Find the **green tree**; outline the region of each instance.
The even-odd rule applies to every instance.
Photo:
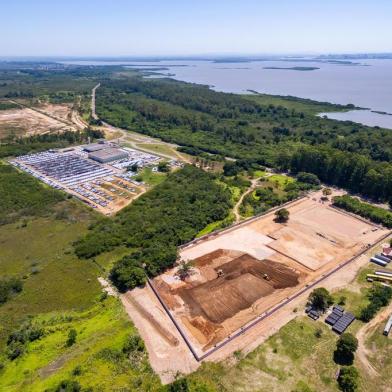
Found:
[[[187,261],[182,261],[179,266],[177,272],[177,273],[181,280],[185,280],[190,274],[193,268],[192,266],[192,262],[191,261],[185,262]]]
[[[353,366],[348,366],[350,367],[342,367],[339,374],[338,379],[338,384],[340,389],[344,392],[355,392],[358,388],[359,373],[357,369]]]
[[[130,164],[127,168],[127,171],[131,171],[135,173],[138,171],[139,167],[140,166],[136,163],[135,163],[131,165]]]
[[[339,338],[337,342],[336,349],[334,353],[334,359],[336,363],[344,365],[352,365],[354,358],[354,354],[358,347],[358,341],[355,336],[350,333],[343,333]]]
[[[308,300],[308,304],[317,309],[321,311],[325,312],[328,307],[333,304],[333,299],[328,290],[324,288],[317,288],[313,290],[309,296]]]
[[[320,183],[320,181],[316,174],[304,172],[299,172],[297,175],[297,177],[298,181],[314,185],[319,185]]]
[[[161,172],[166,173],[170,171],[170,167],[168,163],[169,162],[163,161],[162,161],[158,163],[158,171]]]
[[[276,215],[275,221],[281,223],[287,222],[289,218],[289,212],[287,209],[283,208],[281,209],[280,209],[275,212],[275,217]]]

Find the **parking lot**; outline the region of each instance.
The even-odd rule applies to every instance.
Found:
[[[146,190],[145,186],[132,178],[136,173],[126,171],[128,167],[134,165],[141,169],[148,166],[153,168],[157,165],[161,158],[157,156],[128,148],[116,148],[122,153],[126,153],[129,157],[105,163],[98,162],[89,158],[89,154],[85,150],[87,146],[77,146],[77,147],[60,150],[51,150],[32,154],[24,155],[10,161],[12,165],[24,171],[50,186],[68,192],[98,211],[107,215],[113,214],[127,205]],[[114,149],[112,144],[104,142],[102,148]]]

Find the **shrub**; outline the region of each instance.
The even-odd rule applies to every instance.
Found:
[[[168,387],[168,392],[188,392],[190,391],[188,382],[186,378],[182,378],[175,381],[171,384]]]
[[[60,382],[60,383],[54,390],[54,392],[80,392],[82,389],[80,385],[77,381],[69,380],[64,380]]]
[[[72,375],[74,376],[78,376],[82,374],[82,369],[80,365],[76,366],[72,371]]]
[[[342,296],[339,298],[338,305],[343,306],[344,306],[346,302],[346,297],[344,296]]]
[[[333,304],[333,299],[328,290],[324,288],[317,288],[313,290],[309,296],[308,300],[308,304],[315,308],[316,309],[325,312],[326,309]]]
[[[123,347],[122,352],[127,355],[128,355],[134,352],[144,352],[145,350],[145,346],[143,340],[141,339],[139,335],[133,335],[129,336],[126,342]]]
[[[319,185],[320,183],[320,181],[317,175],[311,173],[303,172],[299,172],[297,175],[297,177],[298,181],[314,185]]]
[[[320,338],[321,338],[323,332],[319,327],[315,332],[315,337]]]
[[[12,278],[4,279],[0,280],[0,304],[7,302],[12,295],[16,294],[21,292],[23,288],[23,284],[21,280],[17,278],[13,277]]]
[[[170,168],[168,162],[162,161],[160,163],[159,161],[158,167],[158,171],[161,172],[166,173],[170,171]]]
[[[71,329],[68,334],[68,339],[67,337],[66,345],[67,347],[71,347],[76,341],[77,333],[75,329]]]
[[[357,369],[353,366],[348,366],[350,367],[345,367],[341,368],[338,378],[338,384],[340,389],[344,392],[354,392],[357,390],[358,386],[359,373]]]
[[[25,350],[23,344],[19,342],[14,342],[8,346],[7,351],[7,356],[11,361],[14,360],[23,354]]]
[[[388,305],[392,297],[392,288],[380,285],[381,284],[375,283],[369,292],[368,297],[370,302],[368,306],[367,306],[361,310],[360,319],[365,322],[370,321],[381,307]]]

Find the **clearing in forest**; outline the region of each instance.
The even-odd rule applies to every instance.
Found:
[[[276,223],[274,212],[247,221],[226,230],[197,240],[183,247],[180,252],[181,260],[192,261],[192,269],[188,276],[182,280],[178,277],[178,266],[154,279],[152,283],[165,304],[197,354],[201,356],[218,344],[228,339],[256,319],[312,283],[363,251],[386,235],[388,231],[333,208],[330,203],[321,201],[321,192],[316,192],[305,198],[285,206],[291,214],[287,223]]]

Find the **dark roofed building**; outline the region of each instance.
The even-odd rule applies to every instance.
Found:
[[[119,160],[128,158],[128,153],[122,150],[114,148],[106,148],[95,152],[89,153],[88,157],[91,159],[101,163],[107,163]]]

